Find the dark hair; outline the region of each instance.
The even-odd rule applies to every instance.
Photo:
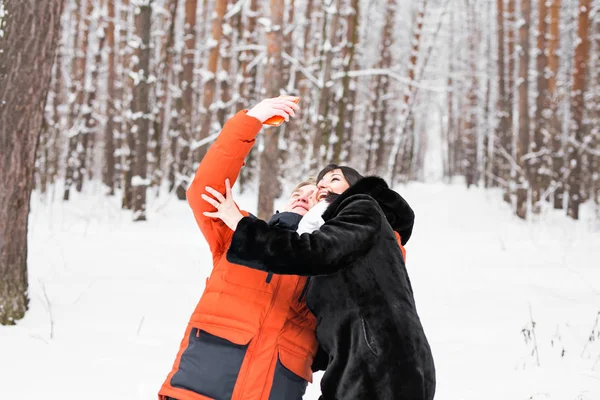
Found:
[[[329,164],[324,168],[320,171],[317,177],[317,183],[323,179],[324,175],[334,170],[341,170],[344,177],[350,186],[354,185],[354,184],[364,177],[360,173],[353,168],[346,166],[340,166],[336,164]]]

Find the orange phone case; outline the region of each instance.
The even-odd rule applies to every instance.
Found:
[[[285,120],[284,117],[280,116],[275,116],[270,118],[263,122],[263,124],[276,127],[281,125]],[[294,103],[298,104],[300,99],[298,98],[297,97],[295,101],[294,99]]]

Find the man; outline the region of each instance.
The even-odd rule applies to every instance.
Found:
[[[229,263],[225,256],[230,244],[233,232],[221,221],[207,217],[203,213],[214,210],[203,199],[209,186],[224,194],[226,179],[234,183],[255,140],[265,121],[274,116],[282,116],[287,122],[298,109],[295,97],[283,96],[264,100],[249,111],[241,111],[229,120],[199,166],[194,179],[187,192],[188,201],[198,224],[212,252],[213,270],[200,300],[190,319],[172,370],[159,391],[159,399],[196,400],[301,400],[308,382],[312,381],[311,365],[317,350],[315,335],[316,320],[307,308],[304,299],[306,281],[304,277],[274,275]],[[299,220],[314,204],[313,194],[316,189],[314,182],[306,181],[296,187],[283,212],[275,215],[269,223],[295,230]]]

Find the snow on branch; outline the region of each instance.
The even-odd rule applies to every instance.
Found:
[[[204,145],[213,141],[219,136],[219,133],[216,133],[198,141],[193,141],[191,145],[190,146],[191,150],[193,151],[199,148]]]
[[[340,79],[346,76],[353,77],[359,77],[379,75],[385,75],[403,84],[424,90],[441,93],[445,92],[449,89],[440,87],[433,87],[428,85],[424,85],[416,80],[412,80],[406,77],[400,75],[396,73],[389,69],[383,69],[371,68],[373,69],[368,69],[345,72],[339,72],[332,75],[331,80],[335,80]]]
[[[245,4],[247,3],[247,0],[240,0],[224,15],[224,20],[227,20],[240,12]]]
[[[322,89],[323,87],[322,83],[305,67],[300,63],[300,61],[286,53],[282,51],[282,58],[283,58],[293,64],[310,82],[314,84],[317,88]]]

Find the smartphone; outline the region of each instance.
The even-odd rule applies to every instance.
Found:
[[[263,124],[276,127],[281,125],[285,120],[284,117],[280,116],[274,116],[270,118],[263,122]],[[298,104],[300,99],[298,96],[294,101],[294,103]]]

